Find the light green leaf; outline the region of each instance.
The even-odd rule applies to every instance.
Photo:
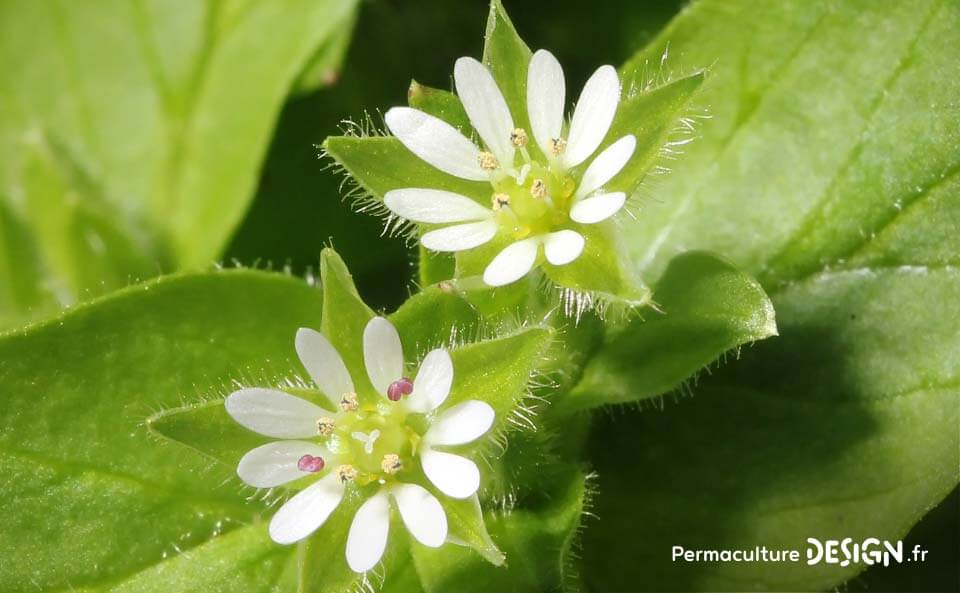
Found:
[[[0,160],[0,192],[37,248],[32,263],[48,295],[0,317],[28,319],[161,271],[206,266],[218,257],[246,209],[275,117],[294,79],[309,58],[355,10],[354,0],[336,0],[251,3],[240,0],[194,2],[184,6],[153,0],[133,3],[111,0],[92,6],[73,3],[40,3],[17,0],[0,5]],[[37,139],[58,144],[56,158],[31,153]],[[64,169],[83,172],[87,180],[63,174]]]
[[[318,326],[322,300],[318,291],[293,278],[248,271],[235,271],[169,278],[130,288],[77,308],[59,319],[0,337],[0,414],[5,420],[0,436],[0,496],[5,501],[0,520],[0,557],[32,559],[28,562],[0,562],[0,589],[12,592],[59,589],[152,591],[157,582],[171,587],[194,579],[203,591],[247,584],[250,591],[270,590],[289,549],[267,547],[261,535],[241,535],[268,510],[263,503],[248,500],[232,469],[152,434],[144,420],[159,411],[224,395],[236,379],[285,376],[295,356],[292,337],[299,326]]]
[[[623,70],[639,77],[639,66],[657,59],[669,42],[671,60],[713,68],[700,97],[714,115],[656,191],[663,199],[649,205],[629,230],[629,246],[648,275],[656,277],[675,253],[692,248],[716,250],[759,279],[776,307],[780,336],[748,350],[743,360],[702,381],[695,397],[669,407],[664,413],[631,414],[599,428],[594,445],[601,482],[598,514],[606,519],[587,534],[588,583],[595,589],[831,589],[857,574],[864,565],[671,564],[670,546],[734,549],[758,546],[805,548],[805,537],[897,540],[960,481],[959,309],[960,275],[957,270],[960,122],[956,117],[960,82],[952,73],[960,41],[960,5],[952,1],[757,2],[704,0],[691,6]],[[669,474],[668,482],[649,479]],[[634,544],[622,552],[626,537]]]
[[[654,291],[655,309],[608,337],[598,355],[591,359],[574,392],[563,400],[564,406],[577,409],[608,404],[634,402],[664,394],[676,389],[728,352],[746,344],[776,335],[777,331],[773,307],[763,290],[755,280],[727,263],[709,254],[694,252],[678,256],[672,261]]]

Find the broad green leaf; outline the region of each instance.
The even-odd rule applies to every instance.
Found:
[[[330,32],[326,39],[322,41],[315,53],[300,73],[294,85],[294,91],[302,94],[312,92],[322,87],[328,87],[337,83],[341,76],[341,71],[353,34],[359,10],[355,9],[338,13],[339,21],[330,25]]]
[[[322,299],[318,291],[299,281],[278,275],[246,271],[166,278],[130,288],[77,308],[53,321],[0,337],[0,415],[6,420],[0,433],[0,497],[5,501],[0,520],[0,557],[32,560],[0,563],[0,589],[12,592],[59,589],[152,591],[159,582],[179,591],[173,584],[194,581],[201,590],[271,590],[290,549],[266,547],[262,535],[242,535],[267,509],[263,503],[248,500],[232,469],[152,434],[144,422],[150,415],[191,402],[222,397],[236,381],[249,382],[251,377],[285,376],[294,357],[292,337],[299,326],[318,326]]]
[[[355,11],[354,0],[289,1],[253,4],[239,0],[194,2],[184,6],[153,0],[133,3],[111,0],[93,5],[15,0],[0,5],[0,162],[0,194],[17,199],[15,211],[25,231],[39,247],[33,265],[51,296],[2,316],[23,319],[35,318],[60,306],[119,287],[160,271],[206,266],[218,257],[247,207],[276,115],[293,81],[312,54],[333,35],[343,35],[339,25]],[[28,146],[37,138],[56,139],[60,156],[37,163]],[[82,171],[90,179],[79,183],[74,175],[57,178],[48,168]],[[63,253],[65,241],[74,243],[68,257]]]
[[[709,254],[692,252],[675,257],[657,284],[654,293],[655,309],[636,319],[607,339],[598,355],[590,360],[583,377],[572,394],[563,400],[564,406],[576,409],[609,404],[634,402],[664,394],[674,390],[729,352],[743,345],[776,335],[777,331],[773,306],[763,290],[755,280],[727,263]]]
[[[639,76],[640,65],[657,60],[669,42],[671,62],[713,67],[700,97],[714,118],[699,124],[699,137],[656,190],[660,196],[629,229],[629,247],[647,276],[657,276],[675,253],[692,248],[716,250],[759,279],[776,308],[780,337],[750,348],[742,360],[701,381],[695,396],[655,414],[630,414],[599,430],[593,444],[601,481],[598,515],[618,517],[588,531],[585,564],[589,584],[596,589],[831,589],[855,575],[864,565],[671,564],[671,545],[711,548],[804,547],[806,537],[898,539],[960,481],[958,451],[960,316],[955,296],[960,289],[957,261],[960,120],[955,117],[960,80],[950,75],[960,43],[960,5],[952,1],[757,2],[704,0],[691,6],[651,45],[623,68],[627,76]],[[628,537],[634,544],[628,552],[621,544]]]
[[[528,508],[487,513],[486,521],[494,538],[502,547],[506,555],[506,564],[503,569],[487,564],[466,550],[435,550],[413,543],[413,559],[425,590],[429,593],[449,591],[468,592],[499,592],[560,591],[576,587],[576,569],[571,565],[570,554],[575,542],[589,492],[586,479],[581,473],[568,470],[568,475],[561,487]]]

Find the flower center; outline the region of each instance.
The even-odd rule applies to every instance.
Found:
[[[422,432],[417,425],[417,415],[411,415],[402,407],[385,401],[375,406],[364,405],[355,410],[342,412],[331,424],[326,417],[318,420],[320,442],[330,449],[338,464],[352,468],[355,473],[350,479],[362,484],[388,479],[405,468],[415,466],[412,462]],[[396,382],[399,397],[412,390],[412,381],[401,379]]]
[[[491,204],[499,224],[510,231],[516,239],[551,232],[568,221],[572,195],[577,183],[566,174],[536,162],[531,162],[524,166],[516,176],[506,175],[492,182],[494,192],[491,198]]]

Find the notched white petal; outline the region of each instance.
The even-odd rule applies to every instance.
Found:
[[[343,486],[336,475],[331,474],[298,493],[281,507],[271,520],[269,527],[270,536],[276,543],[289,544],[302,540],[320,528],[340,503],[343,497]]]
[[[393,213],[405,219],[420,223],[448,223],[483,220],[491,217],[491,211],[466,196],[442,190],[419,188],[407,188],[388,191],[384,197],[384,203]]]
[[[467,400],[444,411],[435,419],[425,435],[424,440],[428,446],[437,445],[457,445],[469,443],[477,439],[490,430],[495,418],[495,412],[491,406],[485,402],[477,400]]]
[[[510,136],[514,128],[513,120],[506,102],[491,73],[481,62],[469,57],[464,57],[457,60],[454,70],[454,79],[457,93],[472,124],[490,151],[494,153],[502,166],[512,166],[515,149]]]
[[[454,369],[450,355],[445,349],[435,349],[427,354],[423,360],[414,382],[413,391],[407,399],[405,404],[412,412],[425,413],[432,411],[444,402],[448,396],[452,385]]]
[[[389,529],[389,502],[386,490],[381,490],[365,502],[357,511],[352,522],[348,535],[346,547],[346,557],[349,567],[355,572],[361,573],[370,570],[379,562],[385,550]]]
[[[431,231],[424,234],[419,241],[427,249],[440,252],[453,252],[471,249],[489,242],[497,234],[497,223],[491,219],[473,223],[461,224]]]
[[[311,402],[278,390],[259,388],[245,388],[230,394],[225,401],[225,407],[228,414],[241,425],[262,435],[277,438],[307,438],[318,435],[317,420],[322,417],[336,415]]]
[[[414,154],[431,165],[442,171],[460,178],[476,181],[484,181],[489,178],[488,173],[479,166],[478,157],[480,152],[477,146],[452,126],[440,119],[418,110],[406,107],[393,107],[385,115],[385,122],[390,131]]]
[[[526,275],[531,269],[535,263],[539,247],[540,237],[534,237],[515,242],[503,249],[488,265],[484,272],[483,279],[486,284],[492,286],[500,286],[512,283]]]
[[[617,213],[623,206],[626,200],[626,194],[622,192],[595,194],[588,198],[575,203],[571,209],[570,216],[573,221],[583,224],[591,224],[603,221]]]
[[[599,146],[611,126],[620,98],[620,88],[618,76],[614,68],[608,65],[599,68],[586,83],[576,105],[567,139],[566,151],[563,156],[563,162],[566,167],[574,167],[588,158]]]
[[[325,448],[307,441],[290,440],[268,443],[250,451],[241,458],[237,468],[237,474],[246,484],[258,488],[272,488],[312,474],[299,469],[298,464],[300,459],[305,455],[329,459],[329,453]]]
[[[446,539],[448,528],[447,517],[438,500],[424,488],[415,484],[401,484],[391,489],[403,522],[412,535],[421,543],[430,547],[440,547]]]
[[[565,92],[565,82],[563,70],[556,58],[548,51],[540,49],[533,54],[528,70],[527,87],[527,104],[531,128],[534,138],[544,154],[551,155],[551,140],[561,138],[564,114]]]
[[[448,496],[459,499],[467,498],[476,492],[479,488],[480,478],[479,470],[474,462],[464,457],[454,454],[426,449],[421,455],[421,462],[424,473],[439,490]]]
[[[622,170],[633,154],[636,146],[636,138],[632,135],[626,135],[615,142],[602,151],[590,164],[584,173],[574,196],[574,200],[579,200],[608,182]]]
[[[327,397],[335,408],[342,395],[355,392],[351,377],[340,355],[327,338],[317,331],[307,328],[300,328],[296,334],[295,343],[295,349],[304,367],[317,386]]]
[[[385,396],[391,383],[403,377],[403,367],[404,363],[402,347],[399,335],[396,329],[385,317],[375,317],[366,324],[363,335],[363,343],[364,361],[370,381],[378,392]]]
[[[571,230],[562,230],[547,235],[544,244],[544,249],[546,258],[552,265],[564,265],[570,263],[580,256],[583,250],[585,243],[585,239],[581,234]]]

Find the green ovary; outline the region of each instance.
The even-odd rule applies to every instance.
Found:
[[[408,465],[411,461],[416,444],[421,436],[406,424],[405,415],[401,410],[389,410],[384,413],[379,410],[361,410],[356,412],[345,414],[338,420],[335,434],[331,439],[331,448],[336,448],[339,463],[352,465],[356,470],[371,480],[384,478],[389,474],[383,470],[384,457],[388,455],[397,455],[402,465]],[[354,433],[372,434],[376,430],[380,431],[370,452],[366,451],[365,442],[354,437]]]
[[[521,184],[517,183],[516,179],[508,176],[494,183],[494,193],[492,201],[497,212],[497,220],[501,227],[509,230],[515,239],[521,239],[554,231],[569,222],[569,211],[576,184],[572,178],[563,174],[557,174],[549,168],[532,162],[531,169]],[[497,203],[497,196],[507,195],[509,204],[503,207]],[[544,197],[537,195],[541,189]],[[542,187],[534,187],[541,182]]]

